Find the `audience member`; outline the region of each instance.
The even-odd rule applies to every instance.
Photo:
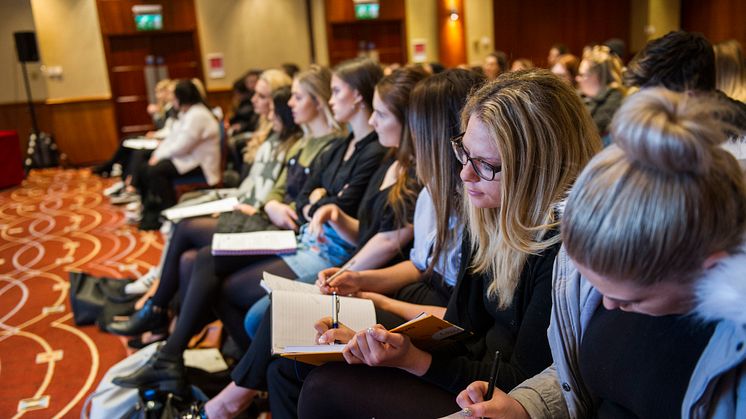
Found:
[[[465,416],[528,418],[654,417],[659,418],[700,417],[736,418],[744,411],[746,373],[743,343],[746,338],[744,300],[746,211],[746,179],[732,156],[720,147],[729,135],[712,111],[723,105],[712,97],[703,98],[652,87],[628,98],[611,124],[614,144],[596,156],[581,174],[568,199],[561,233],[564,244],[554,271],[554,302],[549,336],[555,365],[516,387],[509,395],[496,389],[492,399],[483,402],[487,382],[472,383],[457,398]]]
[[[736,128],[736,132],[732,133],[731,137],[740,137],[746,129],[746,104],[731,98],[716,89],[716,69],[714,49],[709,41],[701,34],[682,31],[674,31],[651,41],[630,61],[624,74],[625,83],[635,88],[664,87],[670,90],[680,92],[686,91],[699,96],[714,96],[727,107],[728,112],[720,116]]]
[[[598,130],[599,134],[603,137],[607,135],[608,127],[614,114],[621,104],[625,92],[621,80],[622,65],[618,57],[611,54],[609,48],[604,46],[596,46],[585,53],[579,66],[576,79],[579,90]]]
[[[533,62],[530,59],[526,58],[519,58],[513,61],[511,66],[510,71],[527,70],[535,67]]]
[[[508,59],[506,54],[501,51],[495,51],[485,56],[482,68],[483,72],[489,81],[493,80],[502,73],[508,70]]]
[[[172,181],[180,176],[199,174],[204,176],[208,184],[213,185],[220,181],[220,155],[218,122],[208,108],[195,84],[189,80],[182,80],[174,87],[175,105],[179,112],[179,118],[165,140],[156,148],[149,160],[138,169],[140,173],[135,185],[141,195],[143,208],[142,220],[139,227],[144,230],[151,230],[159,228],[161,223],[159,219],[162,210],[176,204],[176,192]]]
[[[591,120],[575,92],[546,70],[532,70],[505,74],[471,96],[463,112],[462,123],[467,132],[452,139],[455,155],[463,165],[460,175],[464,185],[468,238],[461,273],[444,318],[474,334],[469,340],[455,343],[431,354],[412,345],[406,336],[388,332],[378,324],[351,337],[346,333],[334,334],[338,339],[349,340],[343,354],[348,363],[368,366],[329,363],[313,370],[304,382],[298,408],[301,417],[439,417],[455,409],[454,395],[477,377],[489,378],[494,353],[498,349],[503,355],[496,381],[499,388],[510,389],[527,377],[545,369],[551,362],[546,332],[549,321],[552,267],[560,244],[558,232],[562,202],[580,170],[601,145]],[[367,390],[362,392],[352,383],[364,382]]]
[[[554,64],[556,64],[557,59],[562,55],[571,53],[570,52],[567,46],[561,43],[556,43],[550,47],[547,58],[547,68],[551,69]]]
[[[293,63],[284,63],[280,65],[282,69],[290,78],[294,78],[296,74],[300,71],[300,68],[297,64]]]

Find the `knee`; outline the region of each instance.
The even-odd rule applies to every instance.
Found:
[[[183,280],[190,277],[195,262],[197,257],[197,250],[188,250],[181,255],[180,260],[180,278]]]
[[[323,417],[325,413],[323,413],[337,410],[329,403],[334,403],[340,399],[339,389],[334,376],[335,365],[331,364],[327,364],[316,368],[306,377],[301,390],[298,402],[298,411],[299,417],[310,418]]]

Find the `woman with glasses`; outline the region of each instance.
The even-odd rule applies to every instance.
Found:
[[[704,98],[657,88],[645,89],[626,100],[612,123],[613,145],[597,155],[581,174],[568,197],[562,228],[563,247],[555,264],[552,320],[548,335],[555,364],[518,386],[508,395],[498,390],[485,402],[486,382],[473,382],[457,398],[465,416],[512,418],[591,418],[614,417],[660,418],[743,418],[746,412],[746,313],[743,302],[746,296],[746,180],[735,159],[722,146],[728,136],[728,127],[716,118],[727,111],[717,98]]]
[[[559,231],[561,203],[581,169],[600,147],[600,141],[591,119],[573,89],[544,69],[504,74],[472,95],[462,113],[462,124],[466,132],[452,140],[454,153],[463,166],[460,175],[465,196],[466,236],[461,272],[444,317],[472,334],[467,338],[430,354],[412,345],[406,336],[388,332],[379,324],[357,333],[349,340],[343,354],[349,365],[333,363],[314,369],[305,380],[299,402],[300,417],[439,417],[456,409],[455,395],[477,377],[489,378],[496,351],[500,353],[496,383],[500,389],[511,389],[525,378],[546,368],[552,362],[546,333],[551,305],[551,279],[554,260],[560,246]],[[353,384],[365,382],[365,389]]]

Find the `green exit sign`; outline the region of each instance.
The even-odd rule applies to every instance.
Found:
[[[379,16],[380,8],[380,4],[376,3],[358,3],[354,5],[355,11],[355,15],[356,19],[361,20],[377,19]]]

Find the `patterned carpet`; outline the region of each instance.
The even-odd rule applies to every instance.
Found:
[[[88,169],[74,170],[51,169],[33,171],[20,187],[0,191],[0,383],[0,418],[22,417],[35,418],[79,417],[83,402],[109,367],[126,356],[125,346],[122,339],[100,332],[96,326],[76,327],[71,319],[68,291],[68,270],[80,270],[109,277],[135,277],[146,272],[158,259],[163,247],[160,233],[142,232],[124,223],[122,209],[109,204],[101,191],[113,181],[90,175]],[[34,405],[47,403],[48,407],[25,411],[18,411],[22,400]]]

